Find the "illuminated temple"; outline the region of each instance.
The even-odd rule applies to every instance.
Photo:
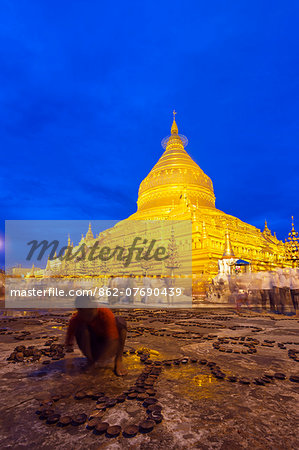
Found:
[[[185,150],[187,139],[178,133],[178,128],[174,117],[171,129],[171,135],[162,141],[165,151],[154,167],[140,185],[137,203],[138,207],[137,212],[129,217],[129,219],[192,219],[192,270],[194,275],[205,273],[213,275],[218,272],[218,261],[224,257],[229,258],[233,257],[250,262],[253,271],[265,270],[288,264],[284,259],[285,251],[284,245],[268,228],[266,223],[263,231],[234,217],[223,212],[215,207],[215,197],[212,181],[194,161]]]
[[[185,149],[188,142],[186,137],[179,133],[174,114],[170,136],[162,140],[162,145],[165,150],[161,157],[140,185],[137,204],[137,211],[125,220],[119,223],[128,225],[129,221],[168,220],[180,221],[187,219],[192,222],[192,268],[193,287],[199,286],[203,280],[209,281],[218,273],[219,261],[228,260],[232,261],[241,260],[249,263],[251,271],[269,270],[292,265],[285,258],[286,251],[285,244],[277,239],[276,235],[271,232],[266,223],[263,231],[247,223],[216,208],[212,181],[189,155]],[[94,236],[90,226],[87,234],[83,236],[78,246],[84,243],[89,247],[95,239],[105,239],[105,232]],[[122,234],[122,225],[117,224],[114,228],[109,230],[109,241],[118,241],[126,238]],[[52,275],[61,270],[61,262],[56,260],[48,261],[47,267],[44,273]]]

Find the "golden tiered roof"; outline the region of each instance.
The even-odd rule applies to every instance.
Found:
[[[184,145],[187,140],[184,136],[178,134],[178,129],[174,116],[171,131],[171,135],[164,140],[166,147],[165,151],[154,167],[140,185],[138,197],[138,214],[146,211],[147,215],[151,209],[153,213],[158,209],[159,213],[166,214],[175,206],[179,205],[181,202],[182,195],[188,185],[188,200],[194,205],[215,208],[215,198],[212,181],[194,161],[184,149]]]
[[[292,261],[294,264],[299,261],[299,233],[295,230],[294,225],[294,219],[292,215],[292,219],[291,232],[288,233],[288,238],[286,241],[286,256],[287,260]]]

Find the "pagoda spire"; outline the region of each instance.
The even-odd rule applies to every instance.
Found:
[[[86,239],[88,240],[93,239],[93,233],[91,228],[91,224],[89,221],[89,227],[88,231],[86,235]]]
[[[294,268],[299,260],[299,233],[295,230],[294,225],[294,218],[292,215],[292,219],[291,232],[288,233],[288,238],[285,243],[286,249],[286,259],[292,262]]]
[[[162,146],[165,150],[161,157],[147,176],[140,185],[138,195],[138,215],[151,210],[151,214],[156,218],[156,210],[163,216],[171,209],[174,201],[174,206],[178,206],[181,203],[180,196],[184,186],[188,186],[188,196],[191,204],[201,206],[215,207],[215,197],[211,180],[193,160],[188,154],[185,149],[188,142],[187,138],[181,134],[179,134],[174,111],[174,115],[171,130],[171,134],[162,140]]]
[[[227,259],[234,258],[235,256],[231,243],[230,238],[228,227],[226,228],[225,239],[225,245],[224,249],[223,258]]]
[[[173,121],[171,129],[171,135],[178,135],[178,129],[175,119],[175,115],[177,114],[175,110],[173,110]]]
[[[294,226],[294,217],[293,216],[291,217],[292,223],[292,232],[294,232],[295,231]]]
[[[294,225],[294,218],[292,215],[291,219],[292,221],[291,228],[291,232],[288,233],[288,240],[291,241],[297,241],[298,239],[298,235],[299,233],[295,230]]]
[[[267,220],[265,220],[265,223],[263,233],[267,235],[271,235],[271,233],[270,229],[269,229],[267,224]]]
[[[35,277],[35,268],[34,264],[33,264],[30,272],[28,276],[31,277]]]

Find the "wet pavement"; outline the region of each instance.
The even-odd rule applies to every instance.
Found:
[[[288,317],[248,311],[238,314],[233,310],[202,309],[189,311],[171,311],[119,310],[114,313],[127,319],[129,331],[125,349],[124,362],[130,373],[122,379],[113,374],[112,365],[87,369],[85,361],[77,347],[73,353],[64,353],[63,342],[70,313],[65,311],[22,311],[0,310],[1,386],[1,448],[52,448],[171,449],[189,448],[210,449],[298,449],[298,403],[299,321],[295,316]]]

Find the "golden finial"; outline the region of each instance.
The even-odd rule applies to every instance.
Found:
[[[265,222],[264,231],[262,231],[269,234],[270,231],[267,224],[267,220],[265,220]]]
[[[86,235],[86,238],[89,239],[93,239],[93,235],[91,227],[91,222],[89,222],[89,226],[88,231]]]
[[[171,135],[166,137],[162,139],[161,144],[164,149],[166,149],[169,142],[173,143],[173,139],[175,140],[177,145],[179,145],[179,141],[182,144],[184,148],[188,145],[188,139],[183,135],[178,133],[178,128],[176,123],[175,116],[177,113],[174,109],[173,112],[173,122],[171,128]],[[179,137],[179,139],[176,138]]]
[[[178,133],[178,129],[175,119],[175,115],[177,114],[175,110],[173,110],[173,121],[171,129],[171,134],[174,135],[174,134],[177,135]]]

